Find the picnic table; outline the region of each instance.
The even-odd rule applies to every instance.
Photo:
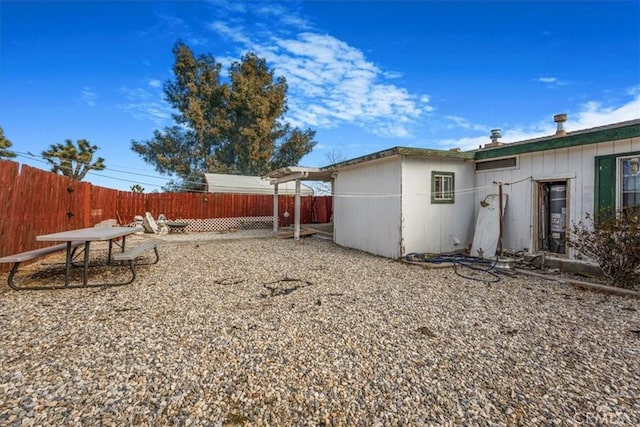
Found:
[[[81,286],[70,286],[69,281],[75,242],[84,242],[84,248],[83,277],[82,287],[87,287],[89,263],[89,251],[91,242],[100,241],[108,241],[108,249],[107,264],[111,264],[112,254],[112,250],[114,242],[124,253],[125,247],[126,237],[139,230],[133,227],[90,227],[36,236],[36,241],[62,242],[66,242],[65,281],[65,287],[79,287]],[[116,242],[122,237],[121,243]]]
[[[72,230],[36,236],[36,241],[51,242],[65,242],[49,246],[34,249],[23,252],[0,257],[0,263],[11,263],[12,267],[7,278],[8,284],[13,290],[38,290],[117,286],[128,285],[136,279],[136,270],[137,260],[151,248],[155,254],[155,261],[145,264],[154,264],[159,262],[158,242],[154,240],[148,240],[130,249],[125,249],[126,236],[141,231],[141,227],[125,227],[97,226],[95,227]],[[64,278],[64,285],[48,285],[24,287],[15,283],[14,278],[21,263],[61,251],[66,251]],[[130,280],[111,283],[88,284],[89,258],[90,246],[93,241],[108,241],[108,253],[106,262],[109,266],[112,260],[128,263],[131,273]],[[78,247],[84,251],[83,276],[81,284],[70,284],[70,270],[72,265],[75,266],[74,261]],[[113,254],[113,247],[114,243],[120,250]]]

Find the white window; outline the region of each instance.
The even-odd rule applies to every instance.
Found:
[[[455,189],[454,174],[453,172],[441,172],[433,171],[432,174],[431,199],[432,203],[454,203],[454,193]]]
[[[619,189],[618,208],[623,211],[630,208],[636,207],[640,207],[640,156],[633,156],[635,157],[620,158],[619,161],[618,168],[620,180],[618,181],[619,185]]]

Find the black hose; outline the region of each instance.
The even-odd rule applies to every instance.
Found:
[[[493,271],[498,261],[498,257],[494,260],[489,260],[464,254],[444,255],[439,254],[417,253],[409,253],[404,258],[405,260],[414,263],[431,263],[435,264],[448,263],[452,263],[454,268],[454,272],[459,276],[470,280],[495,283],[501,280],[500,276]],[[474,277],[464,275],[457,268],[462,267],[485,273],[493,277],[491,280],[481,279]],[[483,265],[488,266],[487,268],[479,267]]]

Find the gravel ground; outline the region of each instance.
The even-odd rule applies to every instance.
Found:
[[[477,272],[476,280],[461,278],[451,269],[427,269],[342,248],[325,239],[309,238],[298,241],[273,239],[264,231],[161,236],[161,263],[139,268],[138,280],[126,287],[22,292],[10,291],[4,282],[0,296],[0,425],[152,425],[362,425],[640,425],[640,301],[632,298],[593,293],[527,276],[506,277],[494,284]]]

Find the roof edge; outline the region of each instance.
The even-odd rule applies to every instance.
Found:
[[[520,154],[564,148],[636,137],[640,137],[640,118],[608,125],[569,132],[564,136],[549,136],[504,144],[498,147],[493,147],[485,149],[474,150],[475,156],[475,160],[481,160]]]
[[[323,170],[332,170],[344,167],[351,166],[366,162],[377,160],[394,156],[419,157],[446,158],[455,158],[469,160],[474,160],[474,153],[470,151],[459,151],[447,150],[429,149],[410,147],[403,147],[398,146],[358,157],[321,168]]]

